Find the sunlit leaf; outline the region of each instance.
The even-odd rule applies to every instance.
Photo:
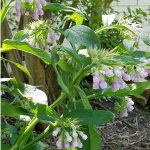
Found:
[[[50,64],[51,62],[51,58],[47,52],[43,50],[35,48],[32,47],[32,46],[25,42],[16,41],[12,40],[7,40],[3,41],[1,52],[4,52],[9,51],[15,49],[19,50],[32,54],[36,56],[42,60],[47,64]]]

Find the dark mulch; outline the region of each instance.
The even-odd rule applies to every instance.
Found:
[[[134,110],[130,113],[128,117],[123,118],[119,118],[115,120],[115,121],[104,126],[97,127],[100,132],[102,137],[102,150],[150,150],[150,111],[145,111],[145,109],[136,106]]]

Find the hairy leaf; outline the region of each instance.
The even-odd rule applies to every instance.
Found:
[[[17,41],[11,40],[6,40],[4,41],[3,42],[1,52],[9,51],[13,49],[21,50],[22,51],[32,54],[36,56],[46,63],[47,64],[51,64],[51,58],[47,52],[43,50],[35,48],[29,45],[28,43],[24,42]]]
[[[72,28],[66,30],[65,33],[66,38],[71,42],[71,43],[80,45],[85,46],[87,47],[85,48],[100,48],[100,44],[98,39],[96,35],[93,30],[86,26],[82,25],[75,25],[77,26],[73,26]]]

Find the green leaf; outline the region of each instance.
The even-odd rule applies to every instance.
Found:
[[[96,130],[96,127],[94,126],[89,126],[87,127],[83,127],[86,129],[85,132],[87,134],[88,138],[86,141],[83,141],[83,148],[80,150],[100,150],[100,144],[101,146],[100,141],[100,132],[99,134]]]
[[[49,145],[43,142],[40,141],[38,142],[29,148],[25,150],[45,150],[49,148]]]
[[[31,78],[31,75],[28,69],[22,65],[18,63],[11,61],[7,59],[5,59],[1,57],[0,58],[1,59],[8,62],[13,64],[27,75],[29,75],[27,76]]]
[[[124,39],[123,42],[124,46],[126,50],[130,51],[134,49],[134,41],[128,40],[129,39]]]
[[[18,136],[16,127],[7,123],[6,125],[9,131],[9,136],[11,144],[12,145],[14,145],[16,140],[17,140],[17,138]]]
[[[80,14],[76,13],[73,13],[73,14],[69,16],[66,20],[71,20],[75,21],[76,25],[81,25],[83,22],[83,18]]]
[[[21,31],[19,31],[13,36],[12,40],[16,41],[20,41],[20,42],[27,38],[28,37],[28,33],[27,35],[22,29]]]
[[[3,102],[1,104],[1,109],[2,115],[13,117],[14,117],[22,115],[26,115],[30,116],[32,114],[30,112],[25,109],[21,107],[16,106],[9,103]]]
[[[1,143],[1,149],[4,150],[10,150],[11,148],[11,146],[10,145]]]
[[[69,8],[65,5],[58,3],[47,3],[46,7],[45,5],[44,8],[46,11],[47,9],[55,12],[62,11],[67,11],[68,9]]]
[[[112,26],[104,27],[96,30],[95,33],[98,34],[106,30],[115,29],[128,31],[132,33],[133,35],[134,33],[134,32],[128,28],[124,26],[120,25],[114,25]]]
[[[92,110],[85,109],[81,110],[74,110],[67,114],[66,113],[66,117],[70,117],[75,119],[79,119],[77,120],[81,123],[79,124],[86,125],[103,125],[113,120],[114,116],[111,112],[102,110]]]
[[[115,56],[114,59],[119,61],[119,60],[123,63],[125,64],[123,65],[136,65],[142,63],[142,61],[138,58],[134,57],[130,55],[118,55],[120,56]]]
[[[63,12],[77,12],[77,13],[82,15],[83,16],[84,16],[82,12],[79,10],[75,8],[69,6],[63,5],[65,4],[56,3],[52,3],[48,2],[46,6],[42,7],[46,10],[48,10],[56,12],[60,11]]]
[[[72,72],[73,70],[72,66],[70,66],[72,65],[63,60],[59,60],[58,64],[60,68],[64,71],[68,72]]]
[[[67,86],[65,84],[57,69],[56,64],[54,64],[53,67],[57,75],[57,79],[58,83],[63,90],[68,94],[69,94],[69,90]]]
[[[85,46],[87,47],[85,48],[100,48],[100,44],[98,39],[96,35],[93,30],[86,26],[82,25],[78,25],[71,27],[72,28],[66,30],[65,33],[66,38],[71,42],[71,43],[80,45]]]
[[[59,49],[65,52],[70,56],[80,65],[81,65],[81,62],[80,57],[77,52],[69,48],[61,46],[62,45],[59,45],[55,47],[55,49]]]
[[[15,49],[20,50],[24,52],[26,52],[32,54],[36,56],[46,63],[47,64],[51,64],[51,58],[47,52],[43,50],[35,48],[34,48],[27,43],[25,42],[16,41],[12,40],[4,40],[2,46],[1,52],[9,51],[10,50]]]
[[[150,46],[150,38],[147,37],[143,39],[143,41],[146,45]]]
[[[54,120],[60,116],[51,108],[46,105],[41,104],[37,104],[37,115],[36,113],[37,118],[41,120],[42,121],[56,121]]]
[[[1,11],[0,12],[0,22],[1,24],[4,20],[7,14],[13,7],[13,1],[10,1],[6,6],[6,3],[3,3],[3,6]]]
[[[137,58],[141,58],[144,57],[148,59],[150,59],[150,52],[146,51],[139,51],[135,50],[137,51],[132,52],[133,57]]]
[[[78,86],[76,86],[77,89],[81,98],[83,105],[85,109],[91,109],[92,111],[92,108],[86,95],[82,89]]]
[[[92,125],[87,125],[89,126],[86,126],[87,131],[86,132],[87,136],[88,134],[88,138],[85,142],[84,140],[84,144],[83,142],[84,146],[82,149],[83,150],[99,150],[100,146],[100,136],[96,129],[96,126]],[[76,86],[77,89],[81,98],[84,108],[89,109],[87,110],[92,110],[92,108],[89,102],[89,100],[84,91],[78,86]]]

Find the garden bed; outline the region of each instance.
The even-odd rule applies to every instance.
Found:
[[[115,120],[113,123],[108,124],[104,126],[98,127],[99,131],[101,132],[102,138],[102,150],[149,150],[150,148],[150,112],[145,111],[144,109],[142,110],[136,107],[132,113],[130,113],[128,117],[120,119]]]

